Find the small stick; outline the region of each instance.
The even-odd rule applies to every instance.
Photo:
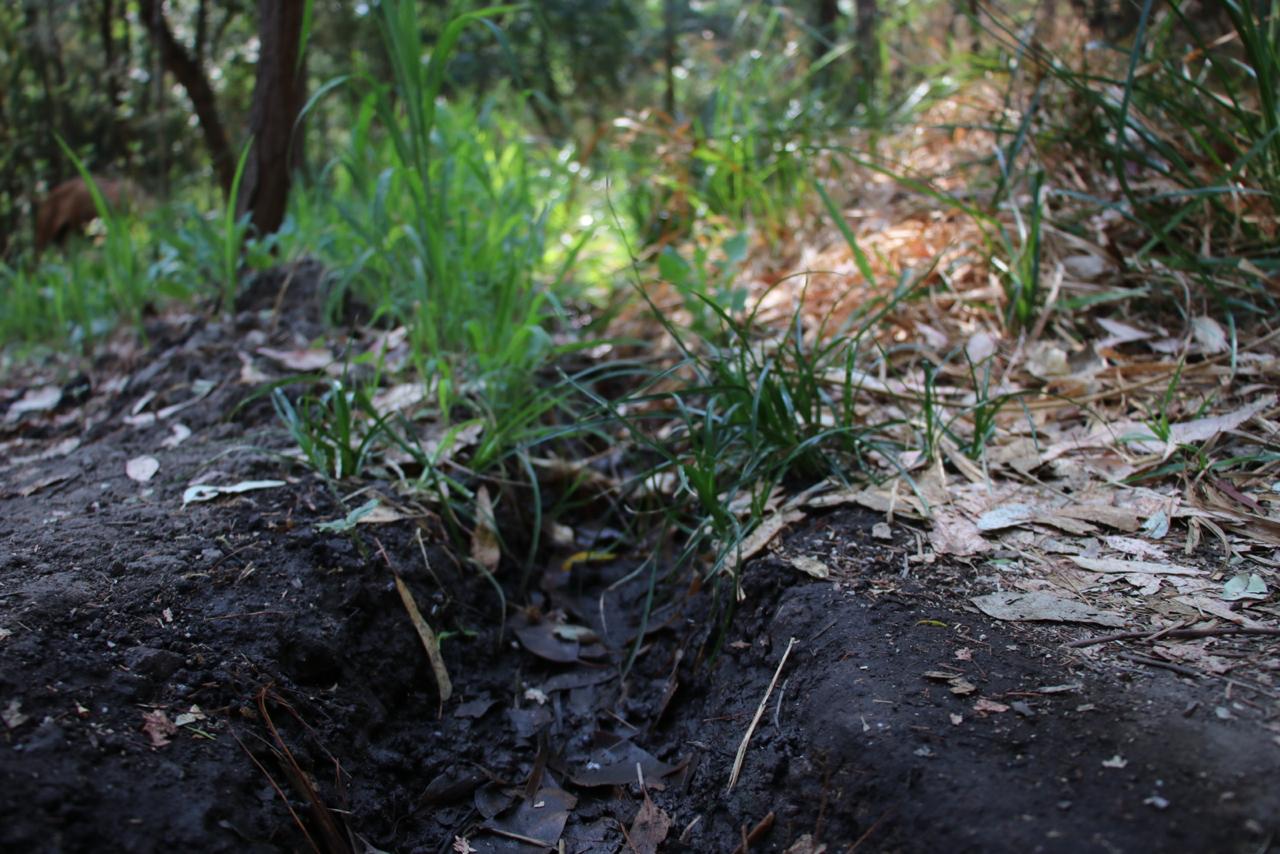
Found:
[[[795,643],[796,639],[792,636],[782,656],[775,672],[748,728],[745,733],[737,752],[729,780],[727,791],[732,791],[739,777],[750,740],[763,714],[770,696]]]
[[[1138,639],[1151,639],[1157,637],[1182,638],[1197,638],[1219,636],[1242,635],[1280,636],[1280,628],[1261,626],[1233,626],[1219,628],[1158,630],[1154,632],[1134,631],[1121,632],[1073,641],[1063,645],[1069,648],[1080,648],[1117,640]]]
[[[394,582],[402,602],[427,654],[440,696],[441,705],[448,701],[452,693],[451,681],[440,651],[438,639],[430,626],[422,616],[412,593],[398,573],[393,572]]]
[[[773,826],[775,819],[775,813],[771,811],[748,832],[743,826],[743,837],[737,848],[734,849],[733,854],[748,854],[749,847],[758,841]]]
[[[1199,678],[1206,675],[1191,668],[1148,656],[1125,652],[1121,654],[1120,658],[1136,663],[1167,670],[1177,674],[1194,678]]]

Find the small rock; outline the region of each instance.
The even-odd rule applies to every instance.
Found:
[[[144,646],[138,646],[125,651],[124,658],[126,666],[133,671],[155,679],[165,679],[172,675],[183,663],[183,658],[179,654],[166,650],[162,650]]]

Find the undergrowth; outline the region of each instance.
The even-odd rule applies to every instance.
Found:
[[[981,466],[1006,411],[1024,403],[962,346],[933,361],[894,348],[894,316],[947,283],[937,263],[903,271],[864,247],[845,208],[860,195],[849,176],[888,178],[935,214],[964,218],[979,234],[976,265],[994,286],[988,308],[1019,345],[1058,320],[1068,332],[1087,323],[1090,310],[1169,309],[1188,321],[1197,300],[1222,313],[1230,330],[1276,309],[1266,280],[1280,268],[1274,238],[1280,178],[1276,20],[1247,3],[1223,2],[1218,17],[1193,17],[1189,3],[1144,1],[1134,31],[1121,40],[1078,45],[1025,4],[964,18],[986,28],[963,50],[956,39],[905,39],[940,16],[941,4],[897,4],[886,14],[873,57],[859,56],[847,38],[815,48],[811,25],[783,6],[751,3],[722,22],[665,81],[674,112],[656,106],[654,75],[635,85],[647,106],[618,105],[617,120],[590,126],[563,117],[564,136],[549,138],[545,98],[516,78],[461,96],[449,76],[452,54],[465,39],[505,41],[498,21],[514,7],[483,8],[453,18],[433,41],[424,38],[414,2],[386,0],[375,8],[384,57],[320,86],[307,111],[332,110],[349,133],[293,195],[285,227],[267,239],[249,237],[232,201],[219,213],[204,216],[175,202],[124,220],[104,209],[105,233],[89,250],[0,268],[0,338],[7,341],[67,340],[86,349],[119,319],[138,326],[157,300],[205,298],[231,312],[244,270],[305,254],[319,255],[328,270],[332,311],[358,303],[379,327],[405,330],[409,367],[399,376],[377,361],[350,366],[341,379],[302,377],[271,392],[276,411],[308,465],[333,483],[377,478],[435,505],[459,538],[478,527],[481,486],[523,536],[507,537],[509,559],[528,567],[545,552],[546,530],[587,511],[663,556],[663,572],[696,565],[712,578],[734,580],[742,542],[790,496],[812,485],[910,477],[912,465],[940,462],[951,447]],[[893,155],[930,105],[1003,86],[976,131],[993,140],[962,193],[940,189],[944,178],[895,164]],[[760,316],[769,291],[747,286],[770,254],[794,262],[794,237],[818,232],[841,237],[852,263],[845,310],[807,306],[803,287],[782,324]],[[1084,297],[1061,295],[1053,275],[1063,234],[1117,261],[1121,272]],[[392,418],[373,404],[382,380],[410,380],[425,389],[421,406]],[[864,384],[902,378],[893,408],[871,405]],[[937,392],[943,376],[969,385],[962,403],[943,402]],[[878,65],[889,73],[864,81],[853,72]],[[896,61],[898,38],[912,63]]]

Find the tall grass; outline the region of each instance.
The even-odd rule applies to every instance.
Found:
[[[1123,45],[1095,41],[1080,58],[1056,53],[1005,18],[991,17],[992,32],[1030,74],[1014,79],[1013,87],[1025,87],[1025,110],[1016,128],[1008,128],[1000,154],[1007,169],[1003,184],[1030,183],[1041,170],[1060,174],[1062,164],[1072,163],[1085,186],[1046,181],[1045,189],[1063,210],[1055,225],[1089,238],[1084,224],[1099,211],[1118,218],[1123,225],[1112,230],[1117,249],[1131,271],[1156,266],[1195,277],[1231,311],[1266,311],[1272,302],[1256,272],[1280,269],[1275,233],[1280,204],[1280,122],[1276,97],[1280,87],[1280,44],[1276,15],[1260,16],[1255,3],[1232,0],[1195,7],[1183,0],[1143,0],[1136,27]],[[1158,273],[1146,282],[1175,282]],[[1015,252],[1009,267],[1016,268],[1020,259]],[[1011,89],[1010,103],[1020,99]]]
[[[554,309],[539,278],[547,245],[544,163],[538,162],[517,122],[500,117],[490,103],[449,103],[442,98],[448,59],[464,29],[510,9],[495,6],[451,19],[430,50],[423,43],[414,3],[394,0],[381,4],[377,16],[393,79],[391,87],[370,79],[361,80],[367,92],[357,108],[350,147],[331,176],[347,235],[328,243],[339,286],[374,308],[377,315],[408,325],[421,373],[437,379],[443,409],[470,396],[496,414],[517,411],[536,371],[552,349],[545,325]]]

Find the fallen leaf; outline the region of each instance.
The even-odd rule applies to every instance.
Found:
[[[644,799],[634,819],[628,835],[631,850],[638,854],[656,854],[661,844],[666,838],[671,826],[672,820],[664,811],[653,802],[646,790]]]
[[[48,487],[68,480],[76,476],[76,472],[64,472],[54,473],[38,479],[25,485],[17,490],[17,494],[23,497],[28,497]]]
[[[1128,573],[1158,575],[1206,575],[1204,570],[1172,564],[1143,561],[1130,561],[1113,558],[1094,558],[1079,556],[1070,556],[1071,560],[1083,569],[1094,572],[1120,574]]]
[[[1274,406],[1277,400],[1276,395],[1268,395],[1229,413],[1171,424],[1169,428],[1169,440],[1167,444],[1150,433],[1149,428],[1143,428],[1147,433],[1126,437],[1129,446],[1145,453],[1163,453],[1168,446],[1191,445],[1202,443],[1216,435],[1236,429],[1260,413]]]
[[[1122,615],[1097,610],[1075,600],[1065,599],[1043,591],[1024,592],[1020,591],[1003,591],[973,598],[971,602],[984,613],[996,619],[1008,621],[1036,621],[1085,623],[1117,628],[1126,625]]]
[[[1097,322],[1108,332],[1108,337],[1097,342],[1095,346],[1099,350],[1110,349],[1118,345],[1146,339],[1153,334],[1121,322],[1105,318],[1098,318]]]
[[[207,717],[203,712],[198,705],[192,705],[188,711],[178,714],[173,721],[174,725],[178,727],[190,725],[207,719]]]
[[[265,347],[258,347],[256,352],[284,367],[294,371],[305,372],[323,369],[334,361],[334,357],[329,350],[321,348],[284,350]]]
[[[938,510],[935,514],[932,528],[929,533],[929,543],[936,554],[947,554],[960,557],[983,553],[992,549],[992,544],[983,538],[978,528],[973,522],[956,512],[945,510]]]
[[[558,788],[548,786],[539,789],[532,799],[520,798],[510,813],[491,819],[481,826],[485,829],[522,842],[535,841],[544,848],[555,848],[560,839],[570,811],[576,804],[577,800],[575,796]]]
[[[813,577],[819,579],[827,579],[830,575],[830,569],[826,564],[815,558],[801,555],[791,557],[789,561],[792,567]]]
[[[144,722],[141,730],[147,735],[153,748],[158,748],[168,745],[178,730],[174,723],[170,721],[163,710],[158,709],[143,713]]]
[[[153,457],[144,455],[130,459],[126,464],[126,473],[129,478],[137,482],[144,483],[148,481],[159,471],[160,463]]]
[[[577,785],[589,787],[629,785],[637,780],[637,763],[645,780],[650,782],[661,779],[676,770],[675,766],[664,763],[630,741],[621,741],[611,747],[594,750],[585,764],[569,775],[569,779]]]
[[[1122,758],[1118,753],[1109,759],[1103,760],[1101,764],[1103,767],[1115,769],[1122,769],[1126,767],[1128,763],[1127,759]]]
[[[1005,505],[983,513],[978,519],[976,524],[979,531],[987,532],[1020,525],[1036,520],[1037,516],[1042,515],[1042,511],[1033,505],[1015,503]]]
[[[548,620],[529,625],[517,627],[514,632],[519,641],[528,651],[541,658],[558,663],[570,663],[579,661],[580,644],[575,640],[564,640],[557,636],[553,625]]]
[[[1256,628],[1261,627],[1265,624],[1232,610],[1229,604],[1206,596],[1199,596],[1187,595],[1174,597],[1176,601],[1225,620],[1249,628]]]
[[[242,363],[238,381],[241,384],[255,386],[263,384],[269,381],[270,377],[255,365],[251,356],[243,352],[238,352],[237,356]]]
[[[762,520],[755,530],[741,540],[737,549],[737,557],[739,564],[744,563],[762,550],[787,526],[803,520],[807,514],[799,510],[793,509],[782,512],[774,513]]]
[[[1194,338],[1204,353],[1211,354],[1226,352],[1229,346],[1227,335],[1221,325],[1213,318],[1202,315],[1192,319],[1192,332]]]
[[[427,393],[427,386],[424,382],[401,383],[374,393],[370,402],[375,411],[380,415],[386,415],[402,411],[416,405],[424,399]]]
[[[1253,573],[1237,573],[1224,584],[1221,598],[1226,601],[1235,601],[1247,599],[1256,600],[1265,600],[1268,595],[1267,586],[1261,577]]]
[[[1029,373],[1040,379],[1045,380],[1068,376],[1071,371],[1068,355],[1062,348],[1048,341],[1037,341],[1030,346],[1024,364]]]
[[[971,336],[965,344],[965,353],[968,360],[974,366],[979,365],[995,354],[997,347],[996,338],[987,332],[981,331]]]
[[[487,696],[485,696],[460,704],[454,711],[454,715],[461,718],[478,719],[484,716],[493,706],[497,705],[497,701]]]
[[[398,593],[425,650],[436,682],[441,704],[447,701],[452,693],[451,681],[445,664],[441,655],[437,636],[422,616],[413,595],[397,572],[394,579]]]
[[[0,718],[9,729],[14,729],[29,720],[29,717],[21,711],[21,700],[12,698],[0,713]]]
[[[1076,278],[1083,281],[1091,281],[1101,276],[1107,267],[1106,261],[1097,255],[1087,254],[1080,254],[1063,258],[1062,263],[1067,272]]]
[[[826,854],[828,849],[826,843],[816,843],[811,834],[806,833],[799,837],[791,846],[787,848],[784,854]]]
[[[263,480],[259,481],[244,481],[234,484],[225,486],[204,484],[192,486],[184,491],[182,503],[184,507],[189,503],[206,502],[226,494],[237,494],[252,491],[280,487],[286,485],[284,481],[274,480]]]
[[[22,415],[33,412],[44,412],[54,409],[60,402],[62,398],[62,389],[58,386],[53,385],[35,389],[28,389],[21,398],[9,406],[5,422],[12,423],[17,422]]]
[[[476,494],[475,507],[475,523],[471,544],[471,557],[474,562],[490,573],[496,571],[501,557],[501,551],[497,535],[492,503],[486,486],[481,486]]]
[[[1165,555],[1163,549],[1144,540],[1123,536],[1113,535],[1102,537],[1102,541],[1113,550],[1149,559],[1162,559]]]
[[[996,713],[1003,713],[1009,710],[1008,705],[984,698],[979,698],[973,707],[974,711],[981,714]]]
[[[171,434],[161,442],[162,447],[169,448],[175,448],[191,436],[192,430],[180,422],[176,422],[171,425]]]
[[[315,529],[329,533],[344,533],[349,531],[379,507],[379,502],[378,498],[372,498],[347,513],[344,517],[340,519],[317,523]]]
[[[892,540],[893,536],[891,527],[888,523],[882,522],[878,522],[873,525],[871,532],[871,536],[876,539],[885,540]]]

